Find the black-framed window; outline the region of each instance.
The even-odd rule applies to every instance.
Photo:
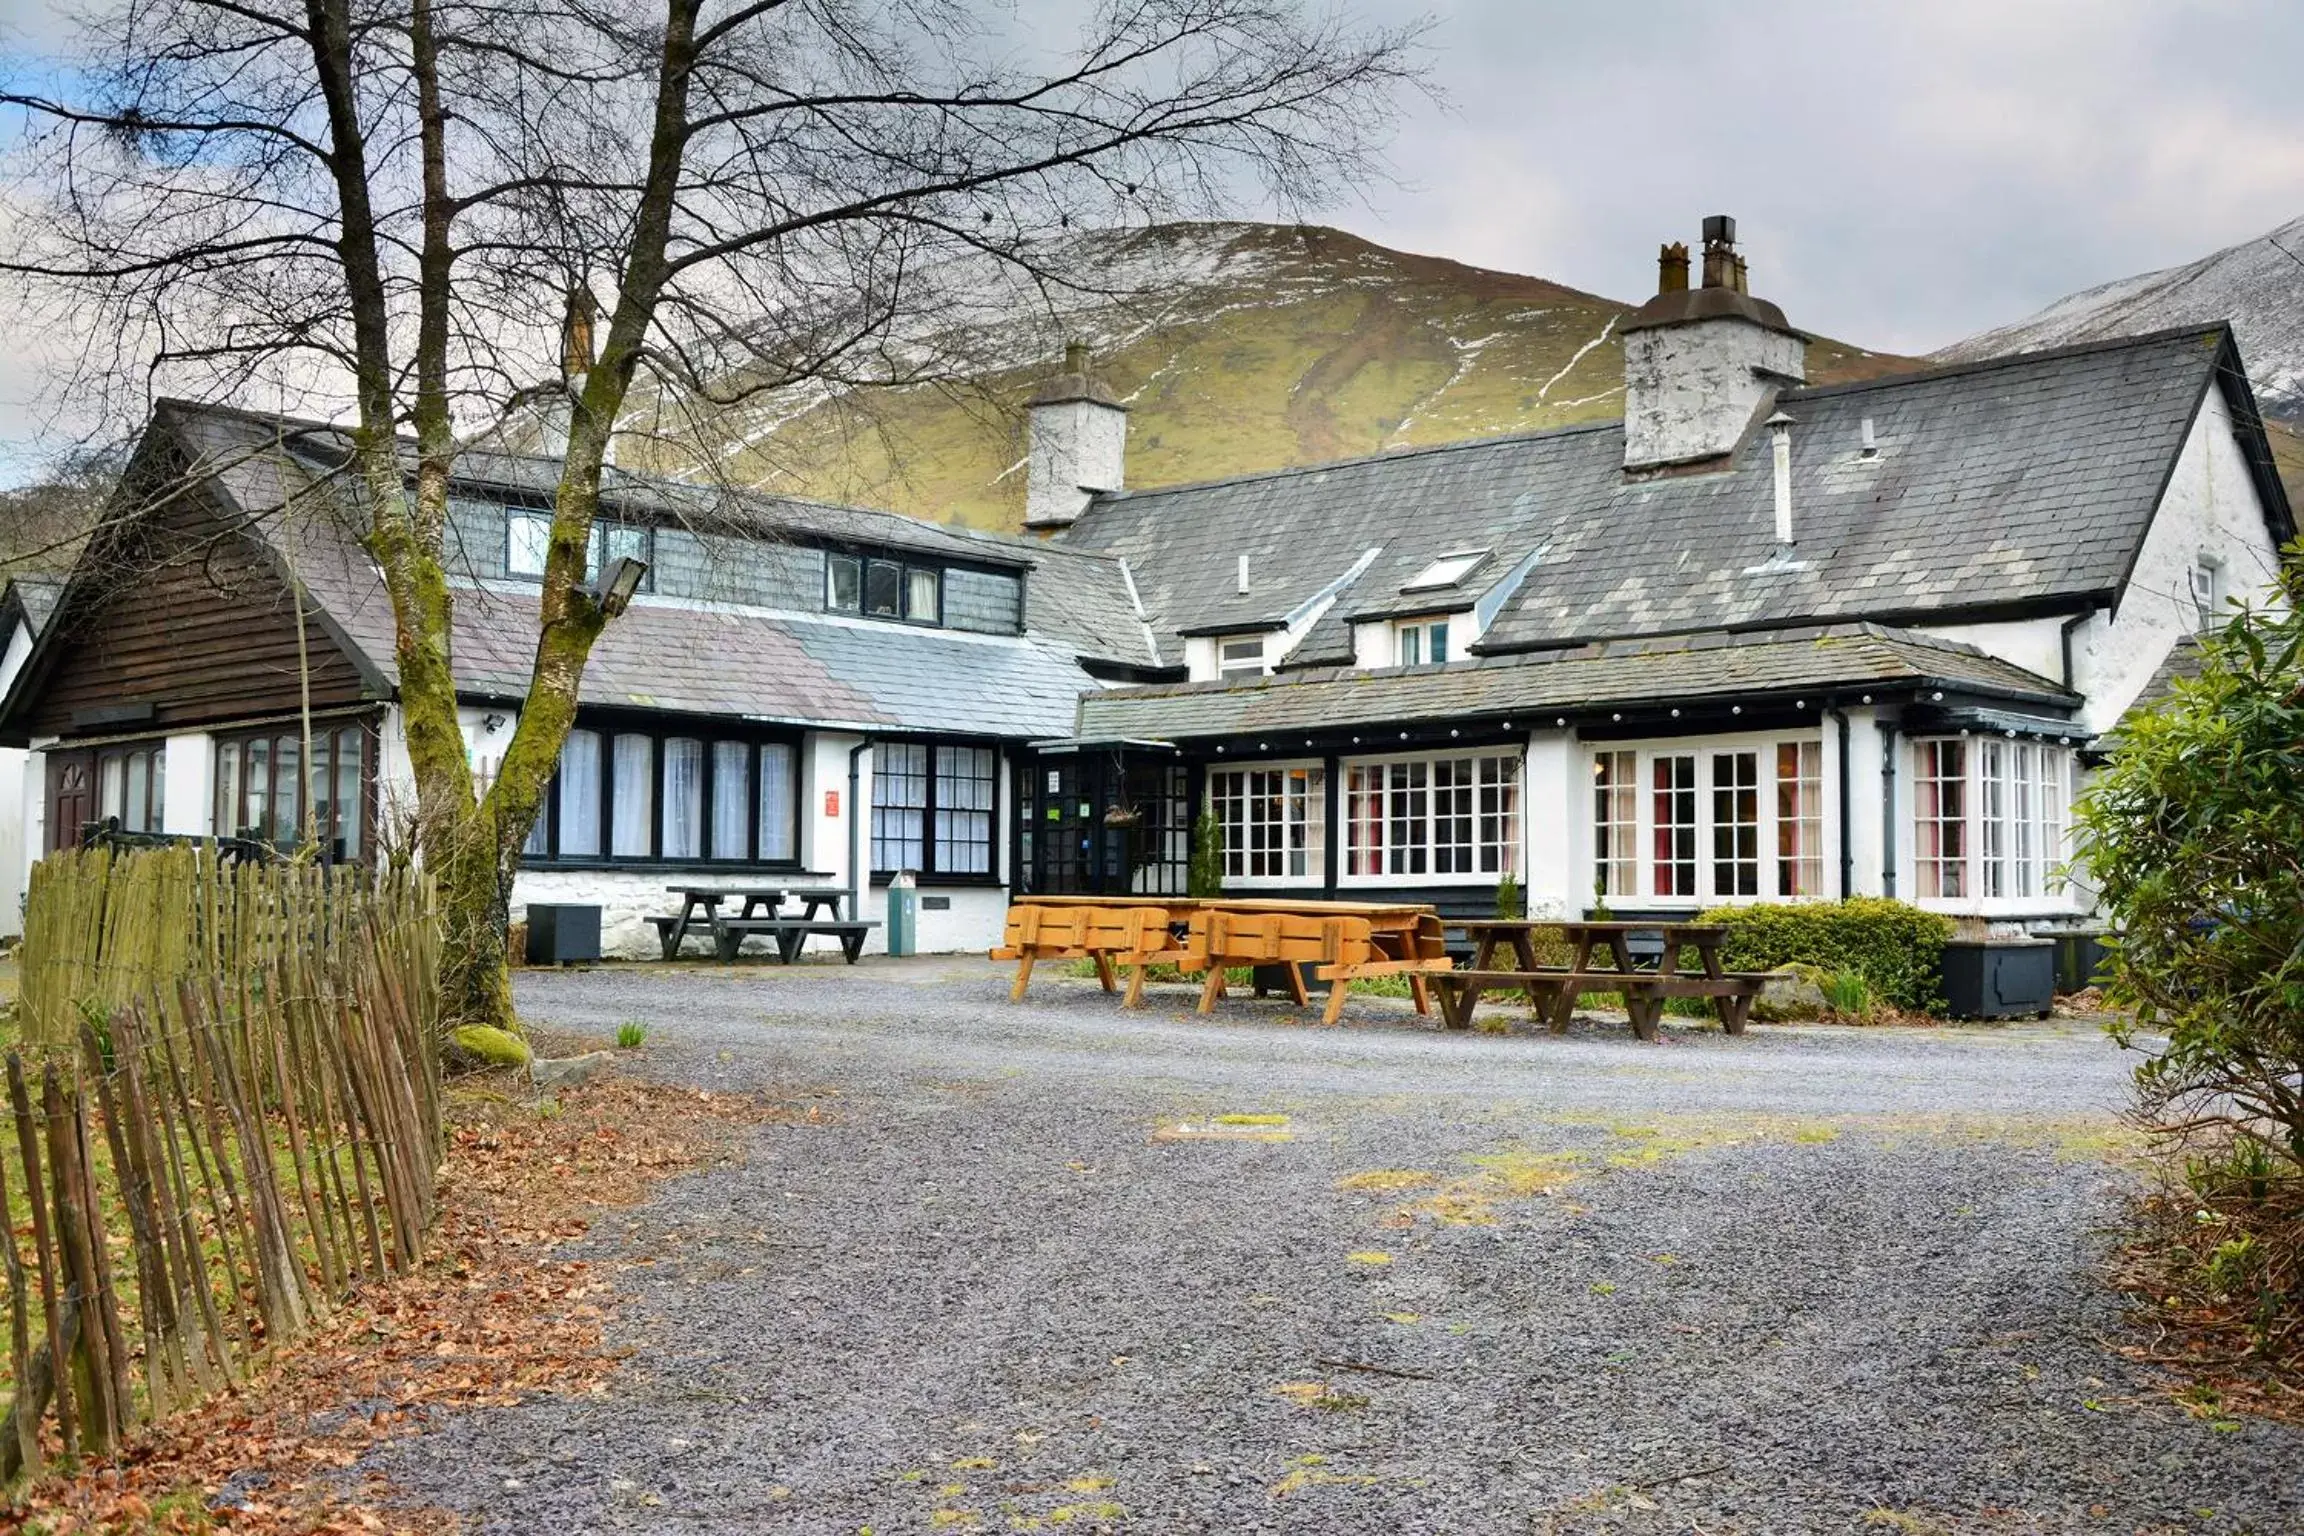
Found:
[[[308,808],[312,840],[334,861],[356,861],[363,858],[373,799],[373,749],[365,723],[314,725],[309,763],[305,763],[302,727],[289,725],[216,738],[212,825],[217,835],[241,837],[291,849],[304,843]]]
[[[593,863],[753,864],[795,866],[799,861],[799,752],[794,740],[676,728],[587,724],[571,730],[523,855],[530,861]]]
[[[506,571],[512,579],[541,580],[548,552],[553,515],[549,509],[511,508],[507,514]],[[627,556],[652,567],[642,578],[640,591],[653,591],[653,530],[645,526],[602,520],[594,522],[587,545],[585,578],[596,578],[605,564]]]
[[[994,850],[997,825],[999,764],[996,749],[982,746],[923,742],[883,742],[875,745],[872,786],[872,865],[876,876],[909,870],[925,878],[963,880],[995,878]]]
[[[869,617],[890,618],[926,625],[943,624],[943,570],[935,565],[834,552],[826,555],[825,610],[854,613]]]

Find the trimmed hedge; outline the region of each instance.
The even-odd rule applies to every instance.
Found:
[[[1811,965],[1829,971],[1853,971],[1863,976],[1874,992],[1900,1009],[1915,1012],[1941,1011],[1941,955],[1954,927],[1949,919],[1892,899],[1854,898],[1837,903],[1771,904],[1718,908],[1702,913],[1703,921],[1720,923],[1731,931],[1722,951],[1725,965],[1737,970],[1768,970],[1791,964]]]

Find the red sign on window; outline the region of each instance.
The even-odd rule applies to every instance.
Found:
[[[825,792],[825,814],[827,818],[837,818],[840,814],[840,791],[836,789],[830,789]]]

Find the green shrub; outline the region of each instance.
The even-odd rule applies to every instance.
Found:
[[[1826,972],[1820,986],[1827,1006],[1832,1012],[1843,1017],[1860,1018],[1870,1013],[1872,1006],[1871,990],[1864,976],[1853,969]]]
[[[1213,899],[1222,896],[1224,879],[1224,837],[1222,825],[1213,810],[1204,810],[1194,825],[1187,874],[1187,895],[1194,899]]]
[[[649,1032],[649,1026],[645,1022],[637,1020],[627,1020],[617,1027],[616,1042],[619,1048],[627,1050],[635,1050],[642,1046]]]
[[[1522,885],[1513,875],[1506,873],[1498,883],[1495,900],[1495,916],[1503,920],[1517,920],[1525,917],[1525,895]]]
[[[1941,955],[1953,928],[1949,919],[1897,901],[1878,898],[1854,898],[1836,903],[1756,905],[1716,909],[1703,914],[1703,920],[1721,924],[1731,930],[1722,950],[1725,965],[1735,970],[1768,970],[1801,963],[1860,979],[1874,995],[1901,1009],[1922,1013],[1940,1009]]]

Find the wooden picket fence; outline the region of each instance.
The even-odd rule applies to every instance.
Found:
[[[223,863],[208,849],[55,855],[36,867],[22,959],[23,1045],[6,1059],[12,1136],[0,1139],[0,1255],[8,1282],[12,1403],[0,1433],[0,1480],[39,1465],[52,1446],[70,1457],[106,1452],[135,1426],[242,1377],[256,1355],[309,1329],[357,1282],[403,1271],[422,1261],[443,1150],[436,1031],[439,928],[428,883],[413,873]]]

